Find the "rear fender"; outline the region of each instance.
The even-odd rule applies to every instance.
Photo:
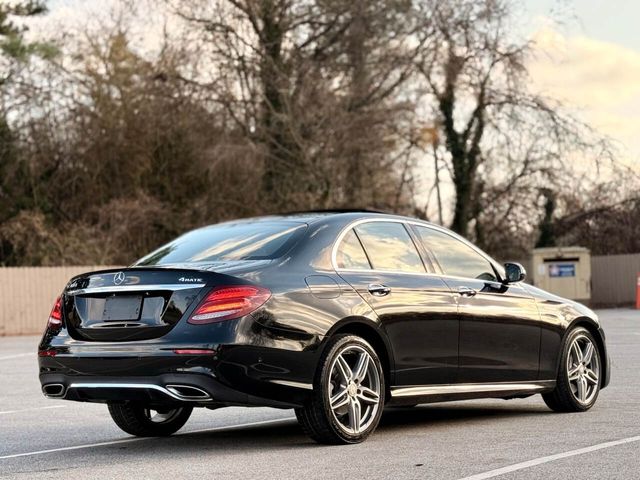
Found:
[[[392,347],[386,334],[381,328],[379,324],[369,318],[353,316],[345,318],[338,322],[328,331],[322,344],[322,351],[326,347],[328,339],[337,334],[353,334],[361,337],[371,344],[378,354],[385,368],[385,373],[387,380],[388,387],[394,383],[395,362]]]

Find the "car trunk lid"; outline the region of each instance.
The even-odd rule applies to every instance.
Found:
[[[211,287],[239,283],[239,279],[230,275],[198,270],[144,267],[93,272],[74,277],[64,290],[64,319],[70,334],[74,338],[91,341],[134,341],[156,338],[166,335],[190,310],[196,306],[200,299]]]

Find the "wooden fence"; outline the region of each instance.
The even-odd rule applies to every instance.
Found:
[[[592,298],[591,303],[595,306],[627,306],[635,303],[637,277],[640,272],[640,254],[626,254],[623,255],[595,256],[591,258],[592,278],[591,277]]]
[[[55,300],[71,277],[87,271],[111,268],[104,266],[76,266],[74,267],[18,267],[0,268],[0,336],[28,334],[38,334],[43,331],[49,314]],[[640,271],[640,253],[638,254],[602,256],[592,257],[592,294],[591,305],[596,306],[627,306],[635,302],[637,276]]]
[[[14,267],[0,268],[0,336],[9,335],[38,334],[43,332],[50,312],[57,297],[61,292],[71,277],[89,271],[112,267],[82,266],[73,267]]]

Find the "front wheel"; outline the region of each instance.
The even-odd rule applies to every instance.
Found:
[[[545,402],[552,410],[560,412],[575,412],[586,411],[594,405],[600,391],[601,360],[596,341],[590,332],[582,327],[577,327],[570,332],[563,347],[560,366],[555,391],[542,395]]]
[[[152,408],[138,403],[110,404],[107,405],[111,416],[120,429],[132,435],[144,437],[167,436],[174,433],[184,426],[192,413],[193,407],[189,406],[185,406],[172,408]]]
[[[315,380],[312,398],[304,407],[296,409],[296,415],[303,429],[311,438],[320,443],[331,444],[349,444],[362,442],[374,431],[380,420],[384,404],[385,386],[381,363],[374,349],[362,338],[351,335],[338,335],[330,339],[320,360]]]

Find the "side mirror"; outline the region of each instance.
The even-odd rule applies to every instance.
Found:
[[[504,283],[508,284],[515,283],[522,281],[526,278],[526,270],[521,264],[517,263],[504,263],[506,279],[505,277]]]

